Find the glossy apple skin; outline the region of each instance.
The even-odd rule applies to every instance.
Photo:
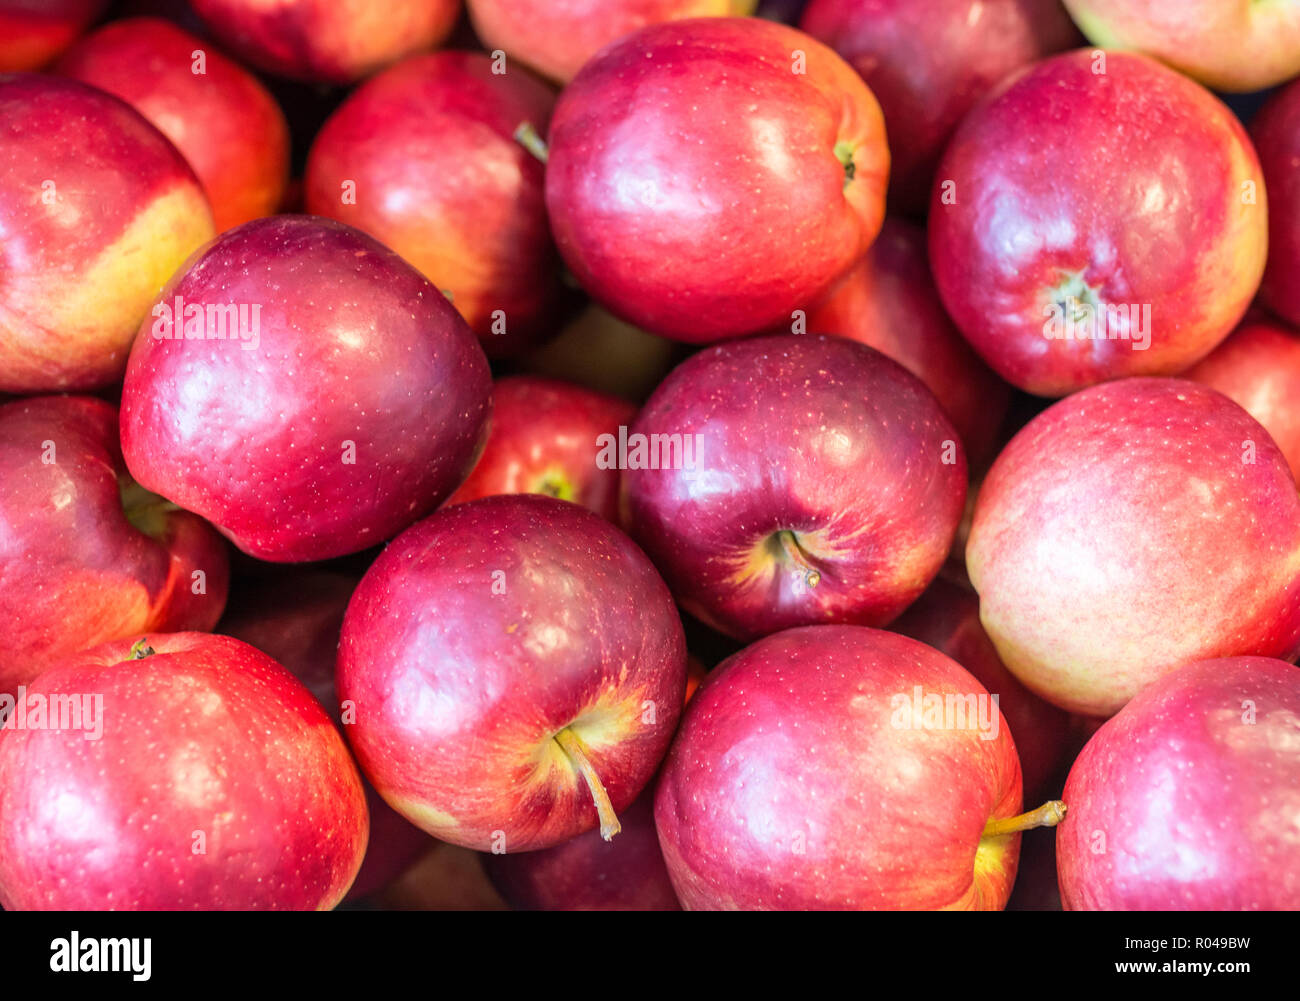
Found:
[[[791,311],[817,297],[867,249],[882,224],[889,159],[880,107],[856,73],[828,48],[789,27],[749,18],[703,18],[649,26],[608,47],[588,63],[560,97],[551,126],[545,196],[558,249],[584,289],[611,311],[651,332],[699,345],[788,323]],[[852,148],[853,180],[835,151],[839,143]],[[791,72],[795,50],[805,55],[806,73]]]
[[[553,737],[568,728],[586,743],[590,760],[617,811],[629,805],[655,772],[673,734],[684,698],[686,652],[681,624],[670,595],[648,560],[620,530],[578,505],[534,494],[493,496],[444,509],[410,529],[386,548],[357,588],[344,621],[338,661],[338,697],[355,705],[356,722],[346,731],[367,776],[392,807],[437,838],[479,850],[526,851],[550,847],[595,827],[598,814],[587,786]]]
[[[980,617],[1007,667],[1031,690],[1067,710],[1093,716],[1111,716],[1139,691],[1170,670],[1189,661],[1242,654],[1293,659],[1300,650],[1300,498],[1283,454],[1257,421],[1223,395],[1199,384],[1175,379],[1128,379],[1086,390],[1048,408],[1018,433],[995,461],[978,495],[966,557],[971,581],[981,597]]]
[[[338,724],[339,701],[335,692],[335,665],[339,636],[346,608],[358,580],[352,576],[327,571],[295,569],[284,575],[275,575],[254,583],[242,582],[216,631],[248,643],[272,657],[300,680]],[[363,778],[370,833],[365,859],[345,899],[361,899],[388,885],[410,867],[433,845],[430,838],[387,805]]]
[[[1300,845],[1293,833],[1300,820],[1300,760],[1295,753],[1296,721],[1300,716],[1300,670],[1290,664],[1266,657],[1237,657],[1192,663],[1175,670],[1144,690],[1093,736],[1072,767],[1064,794],[1069,812],[1057,832],[1058,877],[1066,910],[1300,910]]]
[[[630,425],[638,409],[631,403],[566,382],[534,376],[507,376],[495,381],[490,432],[485,450],[470,475],[447,501],[447,506],[498,494],[539,493],[578,503],[617,524],[619,516],[619,470],[597,468],[598,440],[603,434],[617,436],[619,427]]]
[[[1228,108],[1197,84],[1141,55],[1105,52],[1105,73],[1093,73],[1094,54],[1082,50],[1047,59],[1013,77],[967,116],[948,145],[936,177],[928,229],[932,271],[948,312],[977,351],[1009,382],[1039,396],[1061,396],[1101,381],[1131,375],[1175,375],[1206,356],[1238,323],[1259,286],[1267,249],[1267,210],[1259,164],[1244,130]],[[1125,323],[1104,320],[1108,339],[1049,339],[1050,306],[1072,296],[1118,306],[1150,307],[1149,346],[1138,350]],[[1062,155],[1088,136],[1088,155]],[[1253,193],[1255,204],[1245,203],[1243,191]]]
[[[352,83],[410,54],[433,47],[450,35],[460,12],[460,0],[390,0],[380,4],[368,0],[202,0],[191,0],[191,4],[217,37],[254,66],[277,75],[314,82],[338,84]]]
[[[1262,167],[1270,203],[1268,262],[1260,291],[1260,298],[1270,309],[1294,325],[1300,325],[1300,83],[1293,83],[1275,94],[1251,121],[1250,130]]]
[[[1021,776],[1014,743],[1000,716],[996,739],[984,740],[977,728],[936,730],[894,728],[892,698],[921,686],[927,694],[987,695],[975,678],[949,658],[910,638],[858,626],[815,626],[791,630],[760,640],[720,664],[691,701],[669,754],[656,795],[655,814],[660,841],[673,883],[684,909],[1002,909],[1015,877],[1019,835],[980,840],[989,819],[1017,815],[1021,805]]]
[[[517,125],[528,120],[544,135],[555,99],[549,87],[522,71],[493,73],[493,61],[485,54],[449,51],[408,59],[364,84],[329,118],[315,139],[307,164],[305,190],[307,211],[356,226],[397,251],[450,297],[491,356],[515,354],[550,330],[551,317],[561,299],[558,258],[550,237],[544,197],[544,166],[512,137]],[[354,196],[344,202],[345,183],[353,181]]]
[[[1300,74],[1300,9],[1294,3],[1225,3],[1220,0],[1180,0],[1176,4],[1160,0],[1063,0],[1077,24],[1096,45],[1107,48],[1137,50],[1154,57],[1210,87],[1227,92],[1251,92],[1272,86]]]
[[[1001,662],[996,649],[979,622],[979,597],[969,590],[939,578],[890,628],[925,643],[957,661],[990,692],[999,696],[999,706],[1012,733],[1019,756],[1026,799],[1033,802],[1050,797],[1049,784],[1062,762],[1072,737],[1070,715],[1031,693]]]
[[[118,412],[99,399],[63,396],[22,399],[0,405],[0,611],[6,625],[6,641],[0,648],[0,694],[32,681],[47,665],[82,649],[152,631],[208,630],[217,622],[226,601],[229,569],[225,543],[210,526],[188,511],[174,510],[130,521],[122,491],[129,481],[119,446]],[[132,515],[141,515],[137,502],[158,503],[162,499],[132,496]]]
[[[488,50],[499,49],[552,80],[566,84],[590,58],[607,45],[647,25],[688,18],[751,14],[755,0],[467,0],[467,8],[476,33]]]
[[[132,639],[116,641],[68,658],[36,680],[28,695],[102,694],[103,732],[98,740],[74,729],[0,729],[0,904],[9,909],[104,910],[329,909],[341,900],[361,863],[367,840],[367,820],[360,776],[330,718],[296,679],[268,656],[234,639],[198,633],[171,633],[144,636],[154,655],[131,660]],[[206,852],[195,853],[195,831],[204,832]],[[73,804],[73,809],[52,809],[52,804]]]
[[[928,204],[935,168],[949,136],[974,104],[1012,71],[1082,42],[1076,29],[1061,5],[1053,0],[814,0],[804,9],[799,28],[836,50],[860,74],[880,102],[885,118],[891,156],[890,205],[911,215],[923,214]]]
[[[455,489],[474,463],[490,406],[490,373],[475,338],[441,293],[395,253],[358,231],[332,221],[304,216],[278,216],[248,223],[221,236],[168,284],[160,303],[248,304],[261,304],[259,337],[236,340],[158,339],[147,317],[131,353],[122,399],[122,445],[128,466],[139,482],[209,520],[248,555],[275,562],[318,560],[358,551],[388,539],[433,509]]]
[[[1241,406],[1263,425],[1285,456],[1294,477],[1300,478],[1300,333],[1262,314],[1247,320],[1204,360],[1185,373],[1183,377],[1201,383],[1219,391]]]
[[[275,212],[283,201],[289,173],[289,134],[284,115],[271,95],[256,78],[204,41],[160,18],[140,17],[113,22],[81,40],[57,63],[56,72],[109,91],[129,103],[171,140],[197,174],[211,205],[218,232]],[[204,52],[205,74],[194,73],[195,51]]]
[[[884,626],[920,595],[942,566],[963,512],[967,465],[956,433],[931,393],[901,366],[871,348],[842,338],[810,335],[779,335],[717,345],[693,356],[676,369],[649,400],[630,431],[642,435],[697,435],[694,467],[624,470],[625,523],[664,575],[682,607],[716,630],[745,641],[792,626],[831,622]],[[780,544],[782,531],[789,531],[821,580],[809,587],[807,571]]]
[[[888,219],[867,254],[817,303],[806,311],[807,332],[831,334],[862,342],[886,354],[918,377],[934,394],[960,434],[972,467],[980,468],[992,459],[1010,402],[1011,388],[981,361],[954,326],[940,302],[929,271],[925,230],[901,219]]]
[[[32,71],[42,69],[68,47],[100,14],[107,5],[106,0],[0,0],[0,72]]]
[[[211,210],[192,170],[168,140],[131,107],[114,97],[82,83],[42,75],[19,74],[0,77],[0,121],[4,121],[5,141],[0,146],[0,216],[6,236],[0,247],[0,393],[89,390],[108,385],[121,376],[132,338],[161,286],[190,254],[214,234]]]

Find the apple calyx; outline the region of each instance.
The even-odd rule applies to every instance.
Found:
[[[776,538],[787,560],[794,565],[803,576],[804,584],[809,588],[814,588],[820,583],[821,573],[812,563],[810,558],[799,544],[798,538],[793,530],[782,530],[776,533]]]
[[[855,146],[847,142],[842,141],[835,143],[834,154],[843,166],[845,175],[844,187],[847,188],[854,180],[856,173],[856,165],[854,159]]]
[[[554,739],[576,769],[586,782],[594,801],[600,821],[600,830],[602,838],[607,841],[611,841],[614,835],[621,831],[621,826],[609,797],[599,777],[587,755],[587,747],[580,737],[571,729],[567,727],[555,734]]]
[[[1060,800],[1053,800],[1045,803],[1036,809],[1013,817],[996,819],[989,819],[982,833],[981,839],[1002,837],[1040,827],[1054,827],[1064,819],[1067,809],[1065,802]]]
[[[143,637],[134,643],[130,649],[130,659],[135,660],[140,660],[156,654],[156,651],[148,644],[147,638]]]
[[[179,506],[142,487],[129,476],[123,475],[119,480],[119,492],[123,509],[128,522],[140,532],[155,539],[163,539],[167,530],[167,514],[180,510]]]
[[[547,145],[530,121],[523,121],[516,128],[513,134],[514,139],[543,164],[548,164],[549,150]]]

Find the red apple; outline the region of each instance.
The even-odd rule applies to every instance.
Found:
[[[589,59],[608,44],[650,24],[687,18],[750,14],[754,10],[755,0],[467,0],[467,7],[477,35],[488,50],[500,50],[553,80],[566,84]]]
[[[358,227],[396,250],[448,295],[491,355],[514,354],[544,333],[561,297],[558,260],[547,226],[542,165],[513,138],[514,129],[527,120],[544,129],[555,99],[550,89],[523,71],[495,73],[492,59],[480,53],[444,52],[407,60],[362,85],[325,124],[313,142],[305,178],[306,210]]]
[[[377,545],[417,520],[450,495],[472,466],[486,429],[490,389],[489,367],[472,334],[441,293],[395,253],[351,227],[313,217],[283,216],[254,221],[224,234],[169,283],[133,346],[122,398],[122,445],[128,467],[142,485],[207,518],[246,554],[278,562],[325,559]]]
[[[943,564],[963,511],[967,466],[955,430],[930,392],[901,366],[865,345],[837,337],[780,335],[717,345],[695,355],[676,369],[646,404],[619,451],[628,526],[663,574],[684,610],[733,638],[747,640],[791,626],[831,621],[883,626],[923,592]]]
[[[1172,379],[1129,379],[1084,390],[1048,408],[1018,433],[993,464],[977,499],[967,552],[969,576],[980,597],[980,616],[1004,663],[1027,687],[1066,710],[1107,717],[1167,671],[1193,660],[1244,654],[1293,658],[1300,652],[1300,498],[1284,456],[1261,425],[1225,396],[1196,383]]]
[[[1193,663],[1169,673],[1139,694],[1091,739],[1072,767],[1064,794],[1070,813],[1057,834],[1058,873],[1063,902],[1067,910],[1298,910],[1300,900],[1300,755],[1296,754],[1300,699],[1300,669],[1267,657],[1234,657]]]
[[[964,666],[989,692],[998,696],[999,706],[1013,735],[1022,767],[1023,785],[1027,799],[1038,799],[1052,792],[1049,785],[1063,759],[1072,737],[1071,716],[1031,693],[1005,666],[979,621],[979,599],[973,592],[943,580],[936,580],[930,587],[890,628],[935,648]]]
[[[856,626],[813,626],[769,636],[736,654],[715,669],[692,701],[672,747],[656,794],[655,815],[661,844],[674,887],[685,909],[1002,909],[1015,876],[1020,831],[1040,817],[1054,823],[1058,803],[1010,822],[1021,806],[1021,776],[1014,743],[996,705],[975,678],[948,657],[907,637]]]
[[[1261,423],[1281,449],[1295,477],[1300,478],[1300,335],[1293,330],[1264,316],[1249,318],[1205,359],[1184,374],[1185,378],[1205,384],[1231,398]]]
[[[296,79],[337,84],[351,83],[401,58],[432,47],[444,40],[454,27],[461,7],[459,0],[341,0],[190,0],[192,6],[219,38],[250,63],[265,71]]]
[[[128,102],[171,140],[196,172],[210,203],[218,232],[276,211],[284,198],[289,168],[289,132],[284,116],[271,94],[254,76],[202,40],[159,18],[130,18],[109,24],[76,44],[58,63],[56,71],[108,91]]]
[[[893,168],[890,183],[890,203],[910,214],[922,214],[927,206],[936,165],[945,145],[957,125],[980,98],[1014,70],[1079,43],[1078,32],[1057,0],[812,0],[799,20],[801,29],[833,48],[860,73],[883,107]]]
[[[107,5],[107,0],[0,0],[0,73],[41,69],[67,48],[100,14]]]
[[[938,298],[929,270],[924,230],[902,220],[888,219],[868,253],[806,315],[807,332],[844,336],[876,348],[911,371],[933,392],[961,436],[971,466],[980,467],[992,459],[1011,398],[1011,388],[984,365],[953,325]]]
[[[976,350],[1008,381],[1034,394],[1057,397],[1107,379],[1130,375],[1175,375],[1208,354],[1237,324],[1257,290],[1267,254],[1267,210],[1259,164],[1243,128],[1228,108],[1197,84],[1143,56],[1080,50],[1046,60],[1010,79],[966,117],[948,146],[936,177],[929,224],[930,257],[935,279],[948,311]]]
[[[358,579],[341,573],[306,570],[241,583],[217,631],[244,641],[269,655],[301,681],[338,724],[339,701],[335,692],[335,664],[339,636],[346,608]],[[390,884],[431,848],[430,837],[388,807],[368,783],[363,783],[371,831],[364,861],[348,893],[348,900],[364,898]]]
[[[1293,325],[1300,325],[1300,82],[1290,85],[1273,96],[1251,121],[1250,131],[1261,163],[1270,205],[1268,261],[1260,291],[1262,302]]]
[[[533,494],[496,496],[444,509],[412,528],[388,546],[366,575],[349,605],[340,645],[338,679],[348,737],[369,779],[393,807],[436,837],[471,848],[513,852],[551,847],[599,824],[606,839],[618,833],[617,811],[627,807],[654,774],[674,731],[684,696],[686,654],[681,624],[667,590],[644,555],[614,525],[574,504]]]
[[[789,27],[749,18],[702,18],[649,26],[611,45],[589,62],[560,97],[551,125],[546,197],[556,241],[569,267],[584,288],[615,313],[647,330],[692,343],[707,343],[788,322],[792,311],[825,291],[868,247],[882,224],[889,158],[880,108],[858,75],[828,48]]]
[[[191,169],[169,141],[131,107],[94,87],[54,77],[22,74],[0,77],[0,122],[4,123],[4,142],[0,146],[0,215],[4,234],[0,250],[0,392],[25,393],[99,388],[120,378],[132,338],[160,288],[187,256],[214,234],[211,210]]]
[[[227,596],[228,564],[224,541],[201,519],[140,488],[127,474],[120,450],[117,412],[109,403],[86,397],[41,397],[0,404],[0,616],[6,624],[6,640],[0,647],[0,694],[32,682],[46,666],[77,651],[148,631],[210,630],[220,617]]]
[[[617,439],[620,427],[627,428],[636,413],[636,407],[626,401],[561,381],[533,376],[504,377],[494,384],[490,434],[484,452],[470,475],[447,501],[449,505],[498,494],[539,493],[580,504],[612,521],[618,522],[619,471],[616,466],[601,467],[597,462],[603,436]]]
[[[1230,2],[1207,0],[1063,0],[1077,24],[1095,44],[1106,48],[1139,50],[1220,91],[1241,92],[1261,90],[1300,74],[1300,8],[1291,2]]]
[[[101,910],[328,909],[340,902],[362,861],[368,824],[359,774],[329,717],[297,680],[268,656],[233,638],[176,632],[113,642],[73,656],[47,671],[27,690],[0,732],[0,904],[9,909]],[[81,720],[68,713],[60,728],[35,726],[31,714],[38,704],[82,706]]]

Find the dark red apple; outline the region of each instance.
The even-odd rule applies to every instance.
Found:
[[[289,170],[289,132],[284,116],[274,98],[256,78],[207,43],[162,19],[141,17],[112,22],[79,42],[59,62],[55,71],[106,90],[128,102],[173,142],[197,174],[210,203],[218,232],[276,211],[283,201]]]
[[[490,497],[444,509],[410,529],[386,548],[359,585],[344,620],[338,666],[338,687],[348,737],[370,781],[393,807],[436,837],[474,849],[516,852],[550,847],[599,825],[606,839],[618,833],[616,812],[627,807],[654,774],[675,728],[684,696],[686,656],[682,626],[667,590],[645,556],[613,524],[574,504],[534,494]]]
[[[1064,790],[1070,813],[1057,834],[1058,873],[1063,902],[1067,910],[1300,910],[1300,840],[1294,835],[1300,822],[1300,668],[1267,657],[1237,657],[1192,663],[1169,673],[1141,692],[1095,734],[1075,762]]]
[[[792,310],[814,300],[867,249],[882,224],[889,159],[880,107],[856,73],[827,47],[788,27],[751,18],[702,18],[649,26],[609,46],[587,64],[561,96],[551,123],[546,199],[558,248],[581,285],[610,310],[646,330],[693,343],[707,343],[788,323]]]
[[[1069,711],[1108,717],[1161,675],[1192,660],[1242,655],[1294,658],[1300,651],[1300,497],[1284,456],[1263,427],[1226,396],[1196,383],[1174,379],[1127,379],[1084,390],[1048,408],[1017,434],[995,461],[978,495],[966,557],[970,579],[980,596],[980,618],[1006,666],[1032,691]]]
[[[341,900],[361,863],[367,840],[367,820],[360,776],[331,720],[302,685],[270,657],[230,637],[175,632],[113,642],[73,656],[38,677],[0,730],[0,904],[9,909],[104,910],[329,909]],[[68,711],[59,728],[32,725],[34,701],[83,709],[79,720]]]
[[[0,0],[0,73],[42,69],[68,47],[100,14],[107,5],[107,0]]]
[[[860,73],[880,102],[884,114],[892,162],[890,204],[912,215],[925,212],[938,160],[951,133],[976,102],[1012,71],[1082,42],[1077,30],[1057,0],[812,0],[799,21],[801,29],[833,48]]]
[[[1059,819],[1059,803],[1020,817],[1021,775],[1014,743],[996,704],[975,678],[948,657],[910,638],[854,625],[797,628],[761,640],[719,664],[688,706],[656,793],[655,817],[662,847],[676,893],[686,909],[1002,909],[1012,889],[1019,847],[1018,830]]]
[[[676,369],[648,401],[619,450],[628,526],[664,575],[682,608],[725,634],[744,641],[791,626],[830,622],[883,626],[923,592],[943,564],[963,511],[967,466],[958,436],[931,393],[900,365],[867,346],[838,337],[781,335],[717,345],[695,355]]]
[[[550,237],[546,213],[543,167],[512,135],[524,120],[544,130],[555,99],[550,89],[524,71],[495,73],[493,60],[481,53],[443,52],[407,60],[362,85],[325,124],[314,141],[305,171],[306,210],[361,228],[402,255],[448,295],[491,356],[515,354],[547,331],[560,299],[559,262]]]
[[[566,84],[593,55],[608,44],[647,25],[687,18],[752,14],[756,0],[467,0],[467,7],[477,35],[489,50],[500,50],[553,80]]]
[[[1007,81],[966,117],[949,143],[936,177],[928,229],[933,274],[948,311],[974,348],[1008,381],[1038,396],[1059,396],[1122,375],[1176,375],[1207,355],[1240,320],[1260,284],[1267,248],[1267,207],[1259,164],[1245,131],[1230,110],[1200,85],[1146,57],[1130,54],[1077,51],[1042,61]]]
[[[220,617],[227,596],[228,562],[224,540],[205,522],[137,486],[127,473],[120,449],[117,411],[109,403],[86,397],[41,397],[0,404],[0,616],[6,624],[6,640],[0,647],[0,694],[32,682],[46,666],[77,651],[146,632],[211,629]]]
[[[472,466],[486,432],[491,374],[475,338],[442,294],[397,254],[353,228],[315,217],[281,216],[250,222],[223,235],[168,284],[133,346],[122,398],[122,445],[128,466],[139,483],[204,516],[248,555],[277,562],[320,560],[380,544],[433,509],[455,489]]]
[[[95,389],[120,379],[132,338],[162,285],[191,253],[214,235],[211,211],[193,171],[167,139],[139,113],[115,97],[80,82],[39,75],[0,76],[0,117],[5,135],[0,147],[0,304],[0,392],[22,393]]]
[[[636,407],[628,402],[566,382],[534,376],[510,376],[495,381],[491,423],[487,446],[473,471],[446,503],[450,505],[498,494],[529,493],[545,494],[580,504],[617,523],[619,500],[619,470],[616,465],[602,466],[597,463],[603,438],[617,439],[620,427],[626,429],[636,414]]]
[[[993,457],[1011,396],[1010,387],[984,365],[954,326],[942,306],[929,271],[924,229],[898,219],[888,219],[870,250],[824,298],[806,311],[807,332],[832,334],[860,341],[886,354],[917,376],[934,394],[962,437],[971,466],[980,468]]]
[[[286,77],[333,84],[351,83],[405,56],[433,47],[445,39],[454,27],[462,4],[457,0],[339,0],[190,0],[191,5],[216,35],[242,57],[262,70]]]
[[[1300,81],[1286,87],[1273,96],[1251,121],[1250,133],[1258,153],[1268,193],[1269,207],[1268,261],[1260,291],[1260,298],[1270,309],[1294,325],[1300,325]]]

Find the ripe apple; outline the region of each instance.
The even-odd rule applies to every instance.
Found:
[[[337,724],[340,704],[335,691],[335,668],[338,643],[345,609],[359,579],[346,574],[322,570],[295,570],[252,581],[241,581],[216,631],[243,641],[272,657],[302,682]],[[352,900],[366,897],[391,883],[431,848],[431,838],[389,807],[367,782],[363,782],[371,830],[365,859],[345,899]]]
[[[890,204],[911,215],[923,215],[929,199],[935,167],[952,131],[980,98],[1013,71],[1082,41],[1065,10],[1054,0],[814,0],[805,8],[799,27],[835,50],[859,72],[880,102],[885,118],[891,157]]]
[[[887,219],[879,236],[865,256],[818,303],[808,309],[805,320],[808,332],[831,334],[857,340],[884,353],[912,372],[933,392],[961,436],[969,462],[978,469],[993,458],[1011,397],[1011,388],[983,364],[952,323],[939,300],[929,270],[924,229],[898,219]]]
[[[1094,735],[1071,768],[1064,795],[1070,814],[1057,833],[1058,872],[1064,907],[1069,910],[1298,910],[1300,902],[1300,756],[1296,754],[1297,722],[1300,717],[1300,669],[1268,657],[1243,656],[1197,662],[1178,668],[1147,687]]]
[[[1186,369],[1210,352],[1239,321],[1259,286],[1267,249],[1267,212],[1260,166],[1241,124],[1221,102],[1195,82],[1145,57],[1131,54],[1078,51],[1047,59],[1013,77],[965,118],[948,146],[937,173],[929,223],[930,258],[937,286],[952,318],[978,352],[1008,381],[1038,396],[1060,396],[1101,381],[1128,375],[1172,375]]]
[[[155,631],[209,630],[219,619],[227,597],[228,563],[224,540],[201,519],[144,490],[129,477],[121,455],[117,409],[94,398],[61,396],[19,399],[0,406],[0,616],[6,624],[6,640],[0,647],[0,694],[31,683],[49,663],[103,642]]]
[[[976,679],[948,657],[910,638],[865,627],[824,625],[793,629],[758,641],[720,664],[692,700],[669,754],[656,795],[655,814],[661,845],[677,895],[685,909],[1002,909],[1015,877],[1020,830],[1060,819],[1057,802],[1020,817],[1021,775],[1013,740],[997,707]]]
[[[1232,399],[1263,425],[1285,456],[1294,477],[1300,478],[1300,334],[1262,314],[1249,318],[1204,360],[1185,373],[1183,377],[1210,386]]]
[[[122,397],[122,445],[128,467],[142,485],[207,518],[249,556],[277,562],[320,560],[377,545],[432,510],[465,478],[482,444],[490,402],[490,372],[475,338],[441,293],[398,255],[358,230],[319,217],[279,216],[250,222],[223,235],[169,283],[133,345]]]
[[[42,69],[68,47],[101,13],[107,5],[107,0],[0,0],[0,73]]]
[[[756,0],[466,0],[469,14],[477,35],[488,50],[503,50],[508,56],[560,83],[567,83],[599,49],[647,25],[688,18],[751,14]]]
[[[1300,325],[1300,83],[1294,83],[1274,95],[1251,121],[1250,132],[1259,156],[1270,202],[1268,261],[1260,291],[1260,298],[1270,309],[1294,325]]]
[[[1263,427],[1230,399],[1206,387],[1186,380],[1134,378],[1090,388],[1055,404],[1031,421],[1006,447],[990,469],[977,499],[966,557],[971,581],[980,596],[980,618],[1006,666],[1032,691],[1069,711],[1108,717],[1168,670],[1193,660],[1240,655],[1295,657],[1300,650],[1300,498],[1284,456]]]
[[[112,22],[78,42],[59,62],[55,71],[108,91],[128,102],[172,141],[197,174],[211,205],[218,232],[252,219],[275,213],[283,200],[289,172],[289,134],[284,115],[267,89],[242,67],[200,39],[160,18],[141,17]]]
[[[4,123],[4,141],[0,148],[0,214],[4,234],[0,250],[0,392],[23,393],[100,388],[120,378],[132,338],[159,289],[186,257],[214,234],[211,212],[193,171],[167,139],[126,103],[100,90],[75,81],[40,75],[19,74],[0,78],[0,122]]]
[[[367,819],[359,773],[329,717],[297,680],[267,655],[233,638],[196,633],[172,633],[115,641],[69,657],[34,681],[0,733],[0,904],[9,909],[102,910],[329,909],[341,900],[361,863],[367,840]],[[83,715],[62,714],[59,728],[33,725],[30,704],[39,699],[45,705],[79,706]]]
[[[998,696],[999,705],[1014,739],[1022,769],[1023,785],[1027,798],[1036,799],[1051,793],[1049,785],[1061,764],[1072,737],[1071,716],[1033,694],[1003,665],[993,644],[979,622],[979,597],[969,590],[939,578],[892,626],[892,630],[920,641],[951,657],[969,671],[989,692]]]
[[[627,428],[636,413],[636,407],[626,401],[554,379],[522,375],[501,378],[494,383],[490,431],[486,447],[470,475],[445,503],[451,505],[498,494],[537,493],[577,503],[616,523],[619,515],[619,471],[617,466],[602,466],[597,463],[603,437],[617,438],[620,427]]]
[[[684,696],[686,655],[681,624],[667,589],[645,557],[614,525],[575,504],[537,495],[519,494],[491,497],[443,509],[401,535],[385,549],[358,587],[344,620],[338,665],[340,703],[355,714],[347,734],[367,776],[391,806],[436,837],[470,848],[514,852],[550,847],[599,825],[606,840],[619,832],[616,812],[628,806],[655,772],[675,728]]]
[[[790,27],[750,18],[702,18],[651,25],[611,45],[589,62],[560,96],[551,125],[545,197],[559,250],[583,288],[617,315],[649,331],[692,343],[707,343],[788,323],[792,311],[823,293],[869,246],[882,224],[889,157],[880,108],[864,83],[833,51]]]
[[[1077,24],[1095,45],[1107,48],[1137,50],[1154,57],[1210,87],[1231,93],[1261,90],[1300,74],[1300,9],[1292,2],[1226,2],[1215,0],[1063,0]]]
[[[306,210],[356,226],[397,251],[447,294],[491,356],[514,354],[546,332],[561,297],[559,263],[547,226],[543,167],[512,135],[524,120],[544,129],[555,99],[549,88],[523,71],[495,73],[493,61],[482,53],[444,52],[408,59],[360,86],[325,124],[313,142],[305,173]]]
[[[190,0],[192,6],[216,35],[243,58],[262,70],[287,77],[321,83],[342,84],[352,83],[405,56],[436,46],[450,34],[460,13],[460,0],[388,0],[382,4],[367,0],[211,0]]]
[[[963,511],[967,467],[957,433],[930,392],[900,365],[867,346],[835,336],[779,335],[715,345],[681,364],[648,401],[629,433],[622,485],[627,525],[662,573],[683,609],[734,639],[749,640],[790,626],[829,622],[883,626],[923,592],[943,564]]]

